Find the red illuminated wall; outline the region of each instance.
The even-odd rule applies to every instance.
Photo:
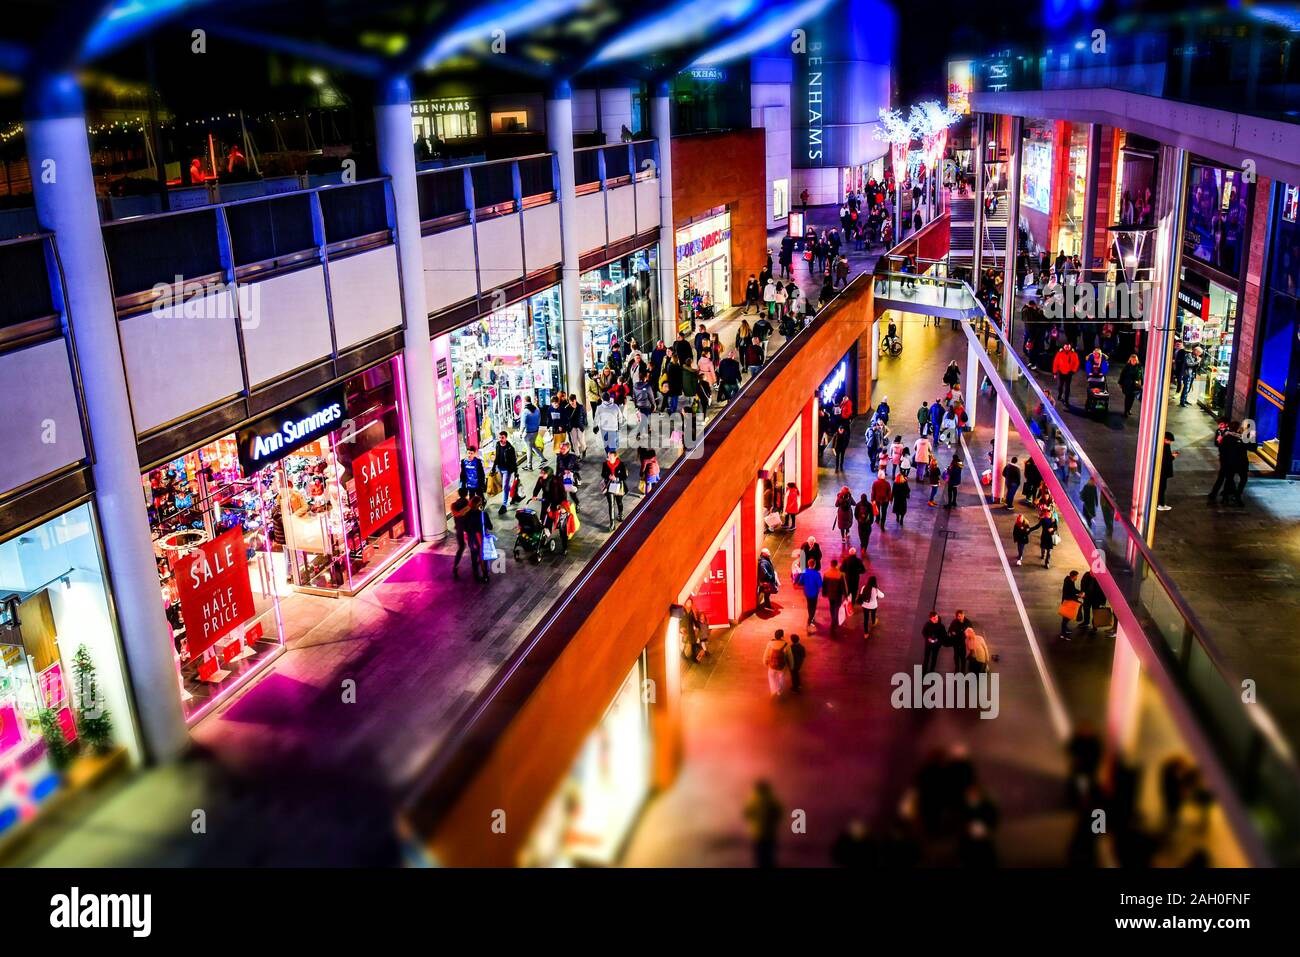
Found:
[[[1252,396],[1254,389],[1255,351],[1260,313],[1261,283],[1265,265],[1266,243],[1270,214],[1271,180],[1261,175],[1255,182],[1244,288],[1239,308],[1241,316],[1234,354],[1235,369],[1230,406],[1226,410],[1233,418],[1242,418],[1250,413]]]
[[[674,226],[678,228],[716,207],[728,206],[731,214],[732,304],[742,303],[748,275],[758,275],[764,266],[767,252],[766,207],[766,142],[763,128],[676,137],[672,138],[672,166]]]

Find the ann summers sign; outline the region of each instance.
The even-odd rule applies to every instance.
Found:
[[[237,434],[238,453],[243,474],[247,476],[288,455],[297,449],[341,427],[345,416],[345,392],[340,385],[298,400],[271,415],[255,421],[240,429]]]

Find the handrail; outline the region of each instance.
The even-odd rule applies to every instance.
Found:
[[[1078,493],[1071,494],[1068,470],[1063,481],[1048,458],[1061,448],[1078,462],[1079,488],[1091,477],[1097,489],[1107,531],[1100,539],[1081,519],[1077,527],[1095,548],[1090,558],[1101,582],[1111,580],[1148,644],[1197,720],[1197,726],[1219,763],[1225,781],[1242,803],[1272,856],[1280,862],[1300,858],[1300,773],[1292,750],[1263,704],[1244,705],[1240,698],[1241,683],[1190,606],[1151,551],[1052,402],[996,324],[987,321],[986,311],[967,283],[930,277],[930,283],[952,285],[954,294],[966,296],[1001,349],[996,359],[980,345],[980,334],[969,321],[962,326],[987,376],[1015,418],[1022,418],[1047,469],[1040,468],[1057,501],[1077,510]],[[1200,655],[1204,666],[1194,667],[1194,655]],[[895,275],[876,276],[888,282]],[[1233,739],[1254,736],[1242,743]]]
[[[721,432],[727,431],[746,409],[748,401],[768,383],[778,366],[811,338],[806,334],[815,326],[833,320],[826,308],[852,290],[856,295],[870,279],[864,272],[840,289],[823,306],[814,320],[777,348],[767,358],[758,375],[751,377],[696,437],[692,448],[684,448],[682,453],[622,524],[601,544],[575,579],[563,590],[528,635],[477,694],[462,719],[439,748],[404,807],[402,819],[431,821],[445,812],[486,757],[476,745],[482,743],[487,730],[480,725],[493,719],[488,714],[498,701],[510,699],[508,690],[512,682],[526,680],[526,670],[538,678],[544,673],[537,660],[530,660],[559,621],[579,611],[584,587],[609,570],[602,566],[631,536],[642,536],[659,521],[660,502],[671,502],[678,491],[674,479],[688,469],[696,469],[701,456],[692,453]]]
[[[547,151],[514,157],[505,157],[440,167],[416,172],[417,177],[481,167],[551,157],[555,155],[553,152]]]

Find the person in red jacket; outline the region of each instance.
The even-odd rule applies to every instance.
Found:
[[[876,509],[876,514],[873,516],[881,528],[884,529],[889,503],[892,496],[892,487],[890,483],[885,477],[885,472],[881,468],[871,490],[871,500]]]
[[[796,529],[796,516],[800,509],[800,493],[796,483],[790,481],[787,485],[784,497],[783,506],[784,515],[783,528]]]
[[[1053,361],[1053,371],[1058,381],[1057,400],[1069,406],[1070,386],[1073,374],[1078,371],[1080,364],[1078,355],[1070,343],[1066,342],[1057,353]]]

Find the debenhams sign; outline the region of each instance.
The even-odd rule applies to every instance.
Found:
[[[275,413],[253,422],[237,431],[238,454],[243,475],[248,476],[304,446],[341,427],[345,414],[345,391],[340,385],[298,400]]]

